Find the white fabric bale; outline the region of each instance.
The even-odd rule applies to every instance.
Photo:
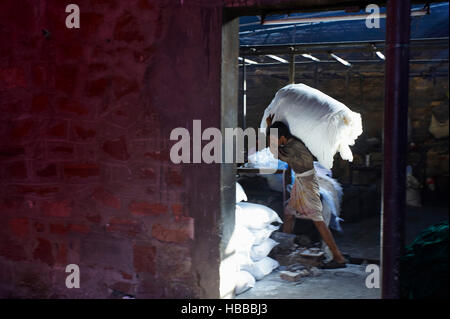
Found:
[[[245,164],[246,167],[251,168],[259,168],[282,169],[287,169],[289,165],[285,162],[275,158],[273,154],[270,151],[269,147],[266,147],[265,149],[255,152],[248,156],[248,163]],[[266,179],[269,187],[271,189],[278,192],[283,192],[283,174],[262,174],[260,176]],[[294,182],[295,178],[295,174],[292,170],[291,175],[291,181],[285,181],[288,183],[288,187]]]
[[[236,183],[236,203],[243,201],[248,201],[247,196],[242,186],[237,182]]]
[[[255,236],[248,228],[241,225],[235,225],[234,231],[230,238],[227,248],[231,251],[250,257],[250,253],[251,249],[255,242]]]
[[[320,193],[322,197],[323,210],[322,213],[324,217],[326,224],[332,228],[336,230],[341,231],[340,222],[343,219],[339,218],[343,193],[342,187],[339,182],[332,178],[331,172],[320,165],[320,163],[314,162],[314,166],[315,168],[319,186]]]
[[[237,265],[237,269],[238,271],[242,270],[245,270],[245,265],[252,264],[253,262],[250,257],[249,253],[236,252],[233,256],[236,267]]]
[[[420,189],[422,186],[418,180],[412,175],[412,168],[409,164],[407,167],[406,188],[406,205],[416,207],[420,207],[422,206],[421,202]]]
[[[260,127],[265,131],[266,127],[266,118],[270,115],[274,115],[273,122],[280,121],[287,125],[293,135],[301,140],[324,167],[328,169],[332,168],[334,155],[339,152],[343,160],[353,161],[353,156],[349,146],[354,144],[357,137],[362,134],[362,123],[360,114],[352,111],[345,105],[320,91],[303,84],[290,84],[279,90],[270,104],[266,109],[263,116]]]
[[[332,177],[332,171],[329,169],[327,169],[320,164],[319,162],[315,161],[314,160],[313,165],[315,170],[318,175]]]
[[[320,188],[320,193],[322,196],[322,214],[326,225],[338,231],[343,231],[339,223],[343,220],[339,216],[339,209],[331,193],[325,189]]]
[[[274,240],[270,238],[266,238],[262,243],[258,245],[254,245],[251,247],[250,254],[251,259],[256,262],[266,257],[275,246],[279,244],[279,243]]]
[[[251,230],[253,234],[255,237],[254,241],[254,245],[258,245],[262,244],[264,240],[270,237],[273,232],[279,229],[279,226],[271,225],[266,226],[268,227],[258,230]]]
[[[247,271],[252,274],[255,278],[256,280],[260,280],[269,274],[275,269],[279,267],[279,262],[269,257],[266,257],[256,262],[250,262],[243,264],[241,264],[240,269],[243,270]]]
[[[266,168],[279,169],[283,162],[275,158],[268,147],[260,151],[254,153],[248,156],[248,160],[247,167],[260,168]]]
[[[331,171],[324,168],[317,162],[314,162],[314,166],[318,180],[319,188],[327,190],[332,195],[336,208],[337,216],[341,215],[340,214],[340,207],[342,200],[343,195],[343,191],[342,187],[339,182],[332,177]]]
[[[238,295],[254,287],[255,283],[255,279],[253,275],[250,273],[246,271],[241,271],[236,274],[235,290],[235,294]]]
[[[276,212],[270,208],[266,206],[258,204],[244,202],[240,202],[236,204],[235,219],[235,224],[237,225],[246,227],[250,229],[254,229],[258,230],[265,228],[272,223],[276,222],[283,223],[282,221]]]

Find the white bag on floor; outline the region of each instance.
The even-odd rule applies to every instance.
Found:
[[[240,265],[240,269],[243,270],[247,271],[254,276],[256,280],[260,280],[269,274],[275,269],[279,266],[279,262],[269,257],[266,257],[257,262],[252,262],[244,263]]]
[[[416,207],[421,207],[421,200],[420,189],[422,186],[418,180],[412,175],[412,168],[409,164],[407,167],[406,188],[406,205]]]
[[[349,146],[354,144],[355,140],[362,132],[362,124],[360,114],[352,111],[342,103],[315,89],[303,84],[291,84],[284,87],[277,92],[271,103],[266,109],[263,116],[260,127],[265,131],[266,127],[266,118],[270,115],[275,114],[272,123],[279,121],[287,125],[293,135],[301,140],[324,167],[328,169],[332,168],[334,155],[339,152],[343,160],[353,161],[353,156]]]
[[[227,246],[229,250],[250,257],[250,253],[251,249],[254,245],[255,239],[255,235],[246,227],[239,225],[235,225],[235,227],[232,235]]]
[[[266,226],[268,227],[258,230],[251,230],[253,234],[255,237],[254,241],[254,245],[258,245],[262,244],[265,239],[269,238],[271,234],[275,231],[279,229],[279,226],[271,225]]]
[[[241,271],[236,274],[235,290],[235,294],[238,295],[248,290],[249,289],[254,287],[255,283],[255,279],[253,275],[246,271]]]
[[[246,227],[250,229],[259,230],[265,228],[274,222],[282,223],[282,221],[276,212],[270,208],[266,206],[258,204],[244,202],[240,202],[236,204],[235,220],[235,224],[237,225]]]
[[[275,246],[279,244],[279,243],[274,240],[270,238],[266,238],[262,243],[258,245],[254,245],[251,247],[250,254],[251,259],[256,262],[266,257]]]
[[[236,203],[243,201],[247,201],[247,196],[242,186],[237,182],[236,183]]]

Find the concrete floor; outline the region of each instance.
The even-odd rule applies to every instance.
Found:
[[[370,289],[366,287],[365,282],[366,277],[365,266],[357,265],[350,265],[346,268],[331,270],[324,270],[320,276],[316,277],[305,277],[297,282],[287,282],[280,278],[279,271],[275,271],[261,280],[256,282],[255,287],[237,296],[236,299],[376,299],[380,297],[380,289],[374,288]]]
[[[335,239],[342,252],[355,258],[380,260],[380,217],[375,217],[355,223],[342,223],[343,233],[335,233]],[[430,226],[443,221],[448,220],[448,205],[437,205],[435,206],[413,207],[407,207],[405,219],[405,244],[409,245],[421,231]]]
[[[365,266],[350,264],[346,269],[324,270],[320,277],[306,277],[297,282],[288,282],[281,279],[277,270],[256,283],[255,287],[236,297],[236,299],[253,299],[257,298],[264,299],[373,299],[380,298],[380,289],[370,289],[366,287],[365,282],[366,277]],[[342,252],[355,258],[379,260],[380,252],[380,217],[367,219],[356,223],[342,223],[343,232],[335,235],[336,241]],[[417,208],[407,207],[405,243],[410,244],[419,233],[426,228],[441,221],[448,220],[448,205]]]

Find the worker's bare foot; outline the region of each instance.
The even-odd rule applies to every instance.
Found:
[[[339,262],[335,259],[332,260],[326,263],[322,263],[320,266],[320,268],[325,269],[333,269],[342,268],[346,268],[346,263],[348,262],[345,258],[341,263],[339,260]]]
[[[349,263],[349,259],[348,261],[345,257],[340,257],[342,258],[336,258],[333,260],[337,260],[335,261],[341,264],[345,264]]]

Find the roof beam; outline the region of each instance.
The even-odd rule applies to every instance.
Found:
[[[300,54],[327,53],[331,50],[334,52],[373,51],[373,44],[379,49],[384,48],[385,44],[385,40],[379,40],[375,41],[359,41],[337,42],[309,43],[290,44],[280,45],[272,45],[240,46],[239,56],[244,56],[266,55],[270,54],[274,55],[285,54]],[[410,48],[413,49],[419,48],[426,49],[448,49],[449,37],[444,37],[440,38],[410,39]]]

